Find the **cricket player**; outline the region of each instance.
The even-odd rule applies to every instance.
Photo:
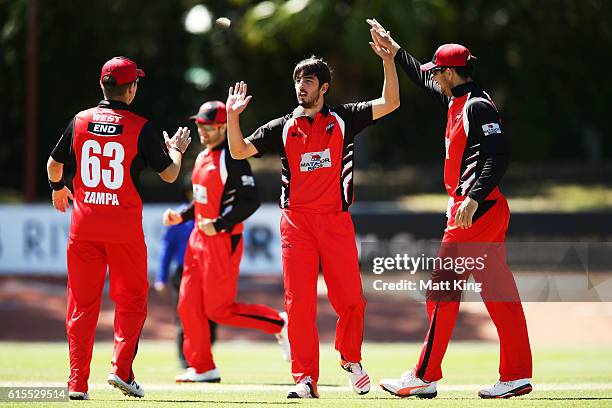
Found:
[[[509,206],[498,185],[509,163],[509,149],[496,106],[488,95],[473,79],[473,64],[476,59],[465,46],[457,44],[446,44],[439,47],[430,62],[423,65],[399,46],[376,20],[369,20],[378,43],[392,51],[396,60],[414,83],[440,102],[447,111],[447,123],[445,135],[446,154],[444,172],[444,183],[449,196],[446,227],[439,256],[472,254],[490,249],[493,255],[488,258],[485,273],[474,273],[475,280],[483,281],[483,300],[496,327],[500,340],[500,380],[492,387],[479,391],[480,398],[505,398],[531,393],[532,359],[525,317],[513,277],[505,260],[505,237],[509,220]],[[437,381],[442,378],[441,364],[456,321],[461,293],[456,291],[449,295],[427,292],[427,310],[430,322],[429,329],[416,367],[398,379],[383,379],[380,383],[384,390],[401,397],[416,396],[430,399],[437,395]],[[459,279],[455,271],[442,270],[433,272],[433,281]]]
[[[184,262],[184,269],[179,292],[178,312],[183,325],[184,335],[183,351],[189,367],[186,372],[175,377],[175,382],[220,382],[221,377],[212,355],[209,319],[217,323],[240,327],[257,329],[276,336],[288,360],[289,350],[285,314],[265,305],[238,303],[236,299],[240,263],[243,250],[243,223],[260,205],[254,178],[247,160],[235,160],[229,153],[226,132],[227,117],[225,104],[219,101],[211,101],[203,104],[196,115],[191,117],[196,123],[201,143],[207,147],[198,155],[192,174],[193,198],[192,204],[180,213],[170,209],[164,213],[164,225],[174,225],[194,219],[196,225],[190,236]]]
[[[66,324],[70,358],[69,395],[71,399],[89,399],[88,385],[94,338],[106,273],[109,269],[110,295],[116,306],[114,324],[115,337],[111,372],[107,381],[128,396],[143,397],[145,392],[135,380],[132,366],[138,347],[138,340],[147,314],[147,255],[142,226],[142,200],[138,189],[139,175],[146,166],[152,167],[165,182],[174,182],[179,174],[183,154],[190,143],[189,129],[180,127],[171,139],[165,132],[163,140],[148,120],[130,111],[130,106],[136,95],[140,78],[145,74],[130,58],[114,57],[102,66],[100,82],[104,98],[97,106],[77,113],[69,123],[48,159],[47,168],[53,205],[61,213],[69,207],[68,198],[74,201],[67,252],[68,281],[67,294],[68,300]],[[65,185],[64,165],[75,171],[72,181],[74,194]]]
[[[295,383],[288,393],[287,398],[318,398],[317,383],[319,376],[319,349],[316,323],[317,281],[320,266],[328,289],[328,297],[339,318],[337,322],[335,348],[340,352],[342,368],[347,371],[353,390],[360,395],[370,390],[370,378],[360,363],[365,301],[362,291],[353,223],[348,210],[353,201],[353,162],[355,136],[376,120],[395,110],[400,105],[397,74],[392,54],[375,43],[370,43],[373,50],[383,60],[384,80],[381,97],[372,101],[344,104],[330,108],[324,101],[332,83],[330,69],[323,59],[312,57],[298,63],[293,71],[294,88],[298,105],[291,113],[266,123],[244,140],[238,119],[252,97],[247,95],[247,85],[241,82],[230,88],[227,102],[229,139],[232,156],[237,159],[268,154],[278,154],[282,165],[280,206],[283,210],[280,225],[285,292],[285,305],[289,321],[288,331],[291,347],[292,373]]]
[[[171,287],[171,297],[175,304],[174,308],[176,315],[177,339],[177,347],[180,366],[186,369],[189,367],[185,359],[183,351],[183,330],[177,310],[178,297],[183,271],[184,257],[189,239],[195,223],[191,220],[184,223],[167,227],[162,237],[161,247],[159,251],[159,268],[155,277],[154,288],[160,295],[165,296],[169,294],[168,286]],[[216,337],[217,324],[209,320],[211,336],[211,344],[214,344]],[[189,179],[189,187],[191,192],[191,179]]]

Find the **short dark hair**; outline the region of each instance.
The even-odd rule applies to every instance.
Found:
[[[123,97],[126,93],[129,88],[135,81],[129,83],[118,85],[116,83],[116,79],[109,75],[105,75],[101,81],[104,95],[107,99],[115,99]]]
[[[474,63],[475,59],[468,58],[465,66],[457,67],[450,67],[455,70],[458,75],[465,79],[473,79],[474,77]]]
[[[308,75],[315,75],[319,81],[319,88],[325,83],[329,83],[331,86],[332,77],[332,73],[326,61],[319,57],[313,55],[309,58],[301,61],[294,67],[293,77],[294,83],[299,78]],[[325,94],[329,91],[329,87]]]

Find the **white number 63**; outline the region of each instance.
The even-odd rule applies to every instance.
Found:
[[[88,140],[83,143],[81,154],[81,164],[80,168],[81,178],[85,186],[92,188],[98,186],[101,179],[104,185],[109,189],[116,190],[122,186],[124,175],[124,170],[122,164],[125,155],[123,146],[119,143],[115,142],[109,142],[105,144],[103,149],[97,141],[93,140]],[[100,159],[95,155],[100,155],[111,158],[109,162],[110,169],[101,169]]]

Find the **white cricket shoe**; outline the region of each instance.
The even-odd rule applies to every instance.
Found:
[[[342,369],[348,372],[349,376],[349,383],[355,393],[361,395],[367,394],[370,390],[371,386],[370,377],[365,371],[360,363],[352,363],[342,359],[340,363]]]
[[[221,382],[220,373],[218,369],[216,368],[206,371],[202,373],[197,373],[195,369],[189,366],[185,373],[175,376],[175,382],[180,383],[204,382],[213,383],[217,383]]]
[[[525,378],[512,381],[498,381],[493,387],[480,390],[478,394],[479,397],[487,399],[492,398],[508,398],[527,394],[532,391],[531,378]]]
[[[284,323],[283,327],[280,332],[275,334],[275,336],[281,348],[284,360],[289,362],[291,359],[291,354],[289,341],[288,334],[288,317],[286,312],[280,312],[279,316],[283,319]]]
[[[89,400],[90,398],[88,393],[87,392],[69,391],[69,399],[72,400]]]
[[[425,398],[429,399],[437,396],[437,381],[426,382],[416,376],[413,370],[405,373],[398,379],[381,379],[379,383],[382,389],[398,397],[408,397],[415,396],[419,398]]]
[[[287,396],[288,399],[293,398],[319,398],[319,395],[317,391],[317,385],[310,377],[306,377],[298,383],[296,383],[293,387],[289,389]]]
[[[144,391],[135,380],[128,384],[115,374],[114,373],[110,373],[107,378],[107,382],[112,386],[120,390],[124,395],[134,397],[140,398],[144,397]]]

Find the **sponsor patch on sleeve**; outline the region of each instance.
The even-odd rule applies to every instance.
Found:
[[[482,129],[485,136],[488,136],[494,134],[502,134],[501,129],[499,124],[497,123],[490,123],[482,125]]]
[[[255,182],[254,177],[247,175],[242,175],[241,177],[241,181],[243,186],[250,186],[255,187]]]

